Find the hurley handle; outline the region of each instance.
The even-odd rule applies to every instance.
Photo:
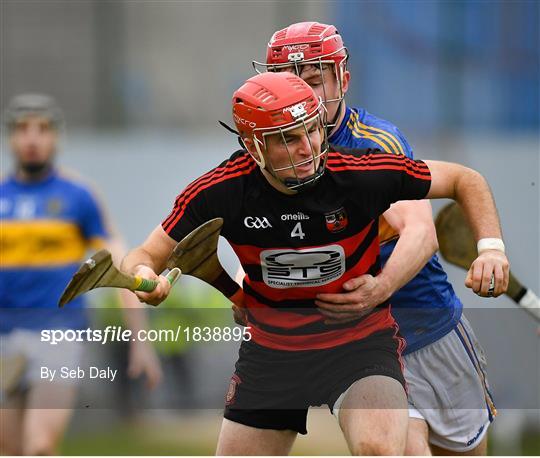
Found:
[[[435,224],[437,231],[440,252],[445,260],[450,263],[468,270],[477,255],[477,249],[472,232],[469,227],[459,206],[455,203],[451,203],[442,208],[436,217]],[[534,292],[520,283],[514,275],[510,271],[508,289],[506,293],[517,305],[526,311],[540,323],[540,300]]]
[[[137,291],[150,292],[154,291],[157,286],[160,283],[156,280],[146,279],[139,276],[135,276],[133,279],[133,284],[132,291]],[[181,275],[181,270],[178,268],[174,268],[167,274],[166,278],[171,286],[173,285]]]
[[[533,291],[522,285],[510,274],[510,281],[507,294],[522,308],[540,323],[540,299]]]

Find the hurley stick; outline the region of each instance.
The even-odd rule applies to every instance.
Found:
[[[450,263],[468,270],[470,266],[477,256],[477,251],[476,244],[471,230],[466,221],[462,211],[456,203],[450,203],[441,209],[436,218],[435,223],[438,239],[440,252],[444,259]],[[514,275],[510,272],[509,283],[508,289],[506,293],[516,304],[525,310],[540,323],[540,300],[534,292],[521,284]]]

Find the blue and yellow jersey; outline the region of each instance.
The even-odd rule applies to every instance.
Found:
[[[392,312],[399,325],[401,333],[408,343],[404,353],[409,353],[432,343],[451,331],[457,324],[461,315],[463,305],[455,293],[435,254],[418,275],[392,297]],[[347,108],[345,115],[338,129],[329,138],[330,143],[341,146],[353,148],[375,148],[383,150],[390,154],[401,154],[413,158],[413,150],[399,129],[391,123],[375,116],[360,108]],[[381,261],[383,265],[392,253],[397,241],[397,234],[381,216],[379,223],[379,236],[381,243]]]
[[[1,302],[0,331],[6,332],[14,328],[38,329],[45,327],[80,327],[86,325],[83,311],[84,299],[80,297],[71,302],[65,310],[58,310],[58,301],[64,289],[80,264],[89,248],[102,248],[107,235],[103,214],[96,200],[86,186],[56,170],[43,180],[33,183],[20,182],[14,176],[0,181],[0,294]]]

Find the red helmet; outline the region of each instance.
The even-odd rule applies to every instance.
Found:
[[[293,64],[294,62],[317,61],[321,60],[334,62],[336,65],[336,69],[345,62],[348,56],[342,39],[335,26],[323,24],[315,22],[301,22],[289,26],[274,33],[268,44],[266,63],[268,65]]]
[[[266,136],[278,134],[285,138],[282,133],[303,126],[307,134],[308,130],[307,124],[316,120],[324,127],[325,112],[322,103],[317,97],[312,88],[298,76],[288,72],[275,73],[267,72],[255,76],[247,80],[233,95],[232,103],[234,121],[241,138],[252,142],[256,151],[248,150],[260,167],[264,169],[290,189],[297,189],[309,183],[313,183],[322,175],[326,159],[327,147],[326,138],[324,138],[319,152],[314,151],[312,144],[312,158],[308,162],[313,160],[314,168],[314,174],[307,179],[301,179],[297,176],[295,165],[292,157],[289,152],[290,166],[279,168],[274,167],[267,153]],[[283,170],[293,170],[297,179],[281,179],[276,173]],[[318,161],[320,166],[314,166]]]
[[[267,50],[266,63],[253,62],[254,69],[259,73],[259,66],[273,72],[287,70],[300,75],[300,65],[314,65],[318,67],[323,76],[323,64],[332,64],[339,89],[338,98],[330,98],[324,95],[324,102],[342,102],[344,95],[342,86],[348,58],[348,52],[335,26],[313,22],[301,22],[289,26],[274,33],[269,42]]]

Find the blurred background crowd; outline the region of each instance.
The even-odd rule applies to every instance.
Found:
[[[252,74],[251,60],[264,60],[267,42],[274,31],[297,21],[313,20],[336,25],[350,51],[351,88],[347,101],[395,123],[411,142],[417,158],[457,161],[480,171],[490,182],[497,202],[513,272],[534,291],[540,290],[540,150],[539,129],[540,74],[539,29],[540,7],[538,1],[267,1],[1,0],[0,74],[2,108],[12,96],[26,91],[52,94],[63,108],[67,121],[58,159],[61,165],[75,170],[96,184],[129,247],[136,245],[169,213],[175,197],[188,183],[229,156],[237,146],[235,137],[219,127],[217,120],[230,121],[230,99],[233,91]],[[150,394],[128,378],[114,386],[102,385],[91,395],[104,399],[95,410],[80,402],[61,452],[71,454],[212,454],[220,421],[220,407],[234,360],[235,346],[170,344],[157,347],[166,371],[163,385]],[[490,382],[500,411],[492,429],[491,453],[540,454],[540,347],[535,324],[506,297],[488,301],[476,297],[463,286],[464,273],[451,265],[445,267],[487,352]],[[348,453],[334,421],[326,411],[315,409],[309,424],[313,433],[297,442],[295,454]],[[226,299],[198,282],[182,279],[164,308],[229,308]],[[119,323],[111,295],[93,295],[95,305],[107,308],[92,315],[97,324]],[[122,362],[126,350],[107,345],[95,357]],[[238,263],[227,246],[220,246],[220,258],[232,274]],[[10,172],[11,160],[3,129],[1,158],[2,174]],[[212,395],[218,400],[212,405],[202,405]],[[151,325],[162,327],[163,313]],[[221,324],[233,324],[225,312]],[[433,203],[435,212],[444,204]]]

